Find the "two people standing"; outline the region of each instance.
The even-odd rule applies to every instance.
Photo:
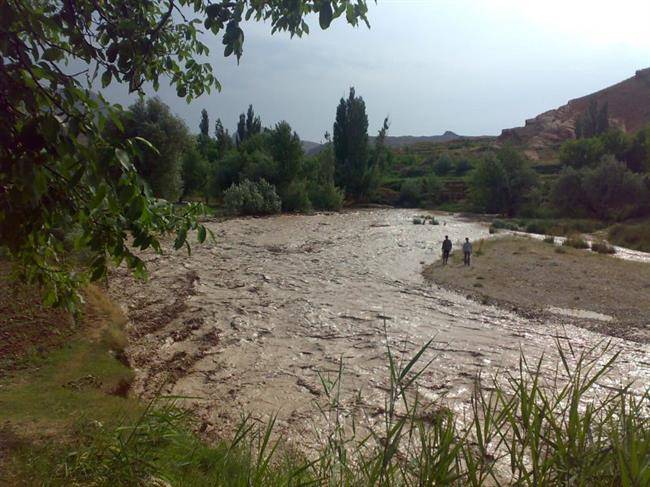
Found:
[[[442,244],[442,255],[443,265],[447,265],[452,248],[452,243],[448,236],[446,236]],[[462,247],[464,256],[464,266],[470,266],[471,257],[472,251],[472,244],[467,237]]]

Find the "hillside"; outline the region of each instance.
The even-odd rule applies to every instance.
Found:
[[[447,131],[440,135],[424,136],[412,136],[408,135],[404,136],[386,136],[386,143],[390,148],[398,149],[419,144],[436,144],[443,143],[466,138],[451,131]],[[307,141],[302,141],[303,148],[308,155],[314,155],[319,153],[323,145],[312,141]],[[369,140],[372,145],[377,137],[374,136],[370,136]]]
[[[502,143],[512,143],[525,147],[527,155],[534,160],[540,160],[544,159],[565,141],[575,137],[575,121],[587,108],[593,99],[600,105],[608,103],[610,125],[632,133],[650,122],[650,67],[636,72],[635,76],[597,92],[570,101],[565,105],[556,109],[548,111],[526,121],[523,127],[504,129],[498,140]]]

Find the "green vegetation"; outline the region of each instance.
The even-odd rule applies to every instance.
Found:
[[[179,169],[162,170],[160,165],[177,161],[177,153],[168,154],[137,135],[152,119],[146,104],[136,132],[132,133],[123,109],[91,91],[93,81],[100,81],[104,89],[112,83],[122,83],[132,93],[144,94],[144,85],[158,91],[161,78],[168,79],[178,96],[190,101],[220,86],[210,64],[203,62],[210,50],[202,41],[202,31],[222,37],[224,56],[242,57],[245,21],[267,22],[272,32],[285,32],[299,37],[309,33],[305,17],[317,12],[321,28],[327,29],[333,20],[341,17],[354,26],[367,21],[365,0],[262,2],[242,0],[220,3],[202,1],[138,2],[126,9],[122,0],[60,2],[52,0],[33,2],[0,2],[1,55],[2,61],[0,119],[0,188],[0,249],[13,260],[25,281],[46,285],[47,302],[73,308],[79,303],[77,290],[84,281],[102,279],[112,261],[124,262],[132,269],[143,274],[144,264],[126,243],[135,242],[135,247],[159,249],[158,235],[174,231],[180,248],[185,242],[189,230],[198,228],[200,237],[206,236],[205,228],[195,222],[202,209],[193,204],[176,213],[169,205],[153,200],[137,169],[147,174],[152,189],[173,200],[181,194]],[[64,238],[75,231],[78,235],[74,245],[92,255],[90,269],[71,269],[65,257]],[[79,73],[61,66],[89,66]],[[204,138],[208,124],[200,126]],[[157,151],[160,161],[151,157]],[[132,114],[140,112],[137,104]]]
[[[263,179],[256,182],[245,180],[238,185],[234,184],[224,192],[224,206],[232,214],[254,215],[261,214],[270,214],[279,213],[281,209],[281,202],[273,186]]]
[[[605,254],[615,254],[616,252],[615,248],[604,241],[595,241],[591,243],[591,250],[598,253]]]
[[[532,189],[536,184],[536,176],[523,156],[514,150],[509,148],[499,150],[495,157],[489,157],[480,162],[470,177],[470,189],[471,199],[475,208],[480,212],[505,214],[510,217],[516,215],[528,201],[532,193]]]
[[[564,246],[572,247],[578,249],[590,249],[589,243],[585,240],[578,234],[574,234],[568,236],[563,243]]]
[[[609,122],[608,105],[606,101],[600,108],[596,99],[592,99],[586,111],[577,118],[576,123],[576,137],[577,139],[593,137],[606,132],[609,128]]]
[[[536,486],[570,483],[605,485],[645,485],[648,480],[647,461],[650,448],[650,431],[643,411],[650,399],[647,394],[635,394],[627,385],[604,392],[595,384],[608,376],[617,358],[606,347],[589,350],[575,357],[558,341],[562,378],[542,372],[548,368],[543,359],[531,364],[522,354],[519,369],[499,377],[478,379],[470,410],[461,417],[440,403],[429,403],[416,392],[417,381],[430,364],[419,364],[428,344],[410,360],[399,360],[388,345],[387,354],[389,387],[380,420],[367,434],[361,427],[365,413],[343,411],[340,399],[341,382],[346,379],[343,364],[334,375],[321,375],[324,402],[319,407],[327,426],[309,460],[291,451],[274,430],[274,419],[259,427],[246,417],[230,439],[210,444],[196,437],[194,419],[172,399],[160,399],[149,404],[105,392],[104,384],[131,377],[129,371],[109,353],[113,348],[106,341],[83,338],[45,357],[34,374],[34,368],[18,372],[5,381],[0,400],[6,413],[2,434],[12,440],[8,456],[2,459],[4,480],[16,485],[57,485],[88,484],[141,485],[146,482],[167,482],[171,485],[235,485],[250,486],[322,484],[333,485],[478,485],[493,483]],[[47,431],[56,433],[52,440],[43,435]]]
[[[610,228],[608,232],[608,237],[611,242],[617,245],[645,252],[650,252],[650,222],[643,223],[617,224]]]

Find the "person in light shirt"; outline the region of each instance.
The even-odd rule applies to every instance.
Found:
[[[472,251],[472,245],[468,238],[466,238],[464,244],[463,243],[464,264],[466,266],[470,266],[470,262]]]

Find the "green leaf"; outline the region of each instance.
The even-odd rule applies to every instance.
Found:
[[[326,1],[321,7],[319,14],[319,22],[320,26],[323,30],[328,28],[332,21],[333,17],[333,13],[331,5],[329,1]]]
[[[177,250],[179,249],[185,244],[187,236],[187,230],[186,228],[182,228],[178,231],[177,236],[174,245],[174,249]]]
[[[127,171],[131,171],[133,168],[128,153],[122,149],[118,148],[115,149],[115,154],[118,160],[126,172]]]
[[[102,86],[103,88],[107,87],[110,83],[112,78],[112,74],[110,70],[106,70],[102,75],[101,80]]]
[[[63,58],[63,51],[57,48],[52,47],[47,49],[43,52],[42,58],[47,61],[54,62],[58,61]]]
[[[198,241],[201,243],[205,242],[207,234],[205,226],[201,225],[198,229]]]

